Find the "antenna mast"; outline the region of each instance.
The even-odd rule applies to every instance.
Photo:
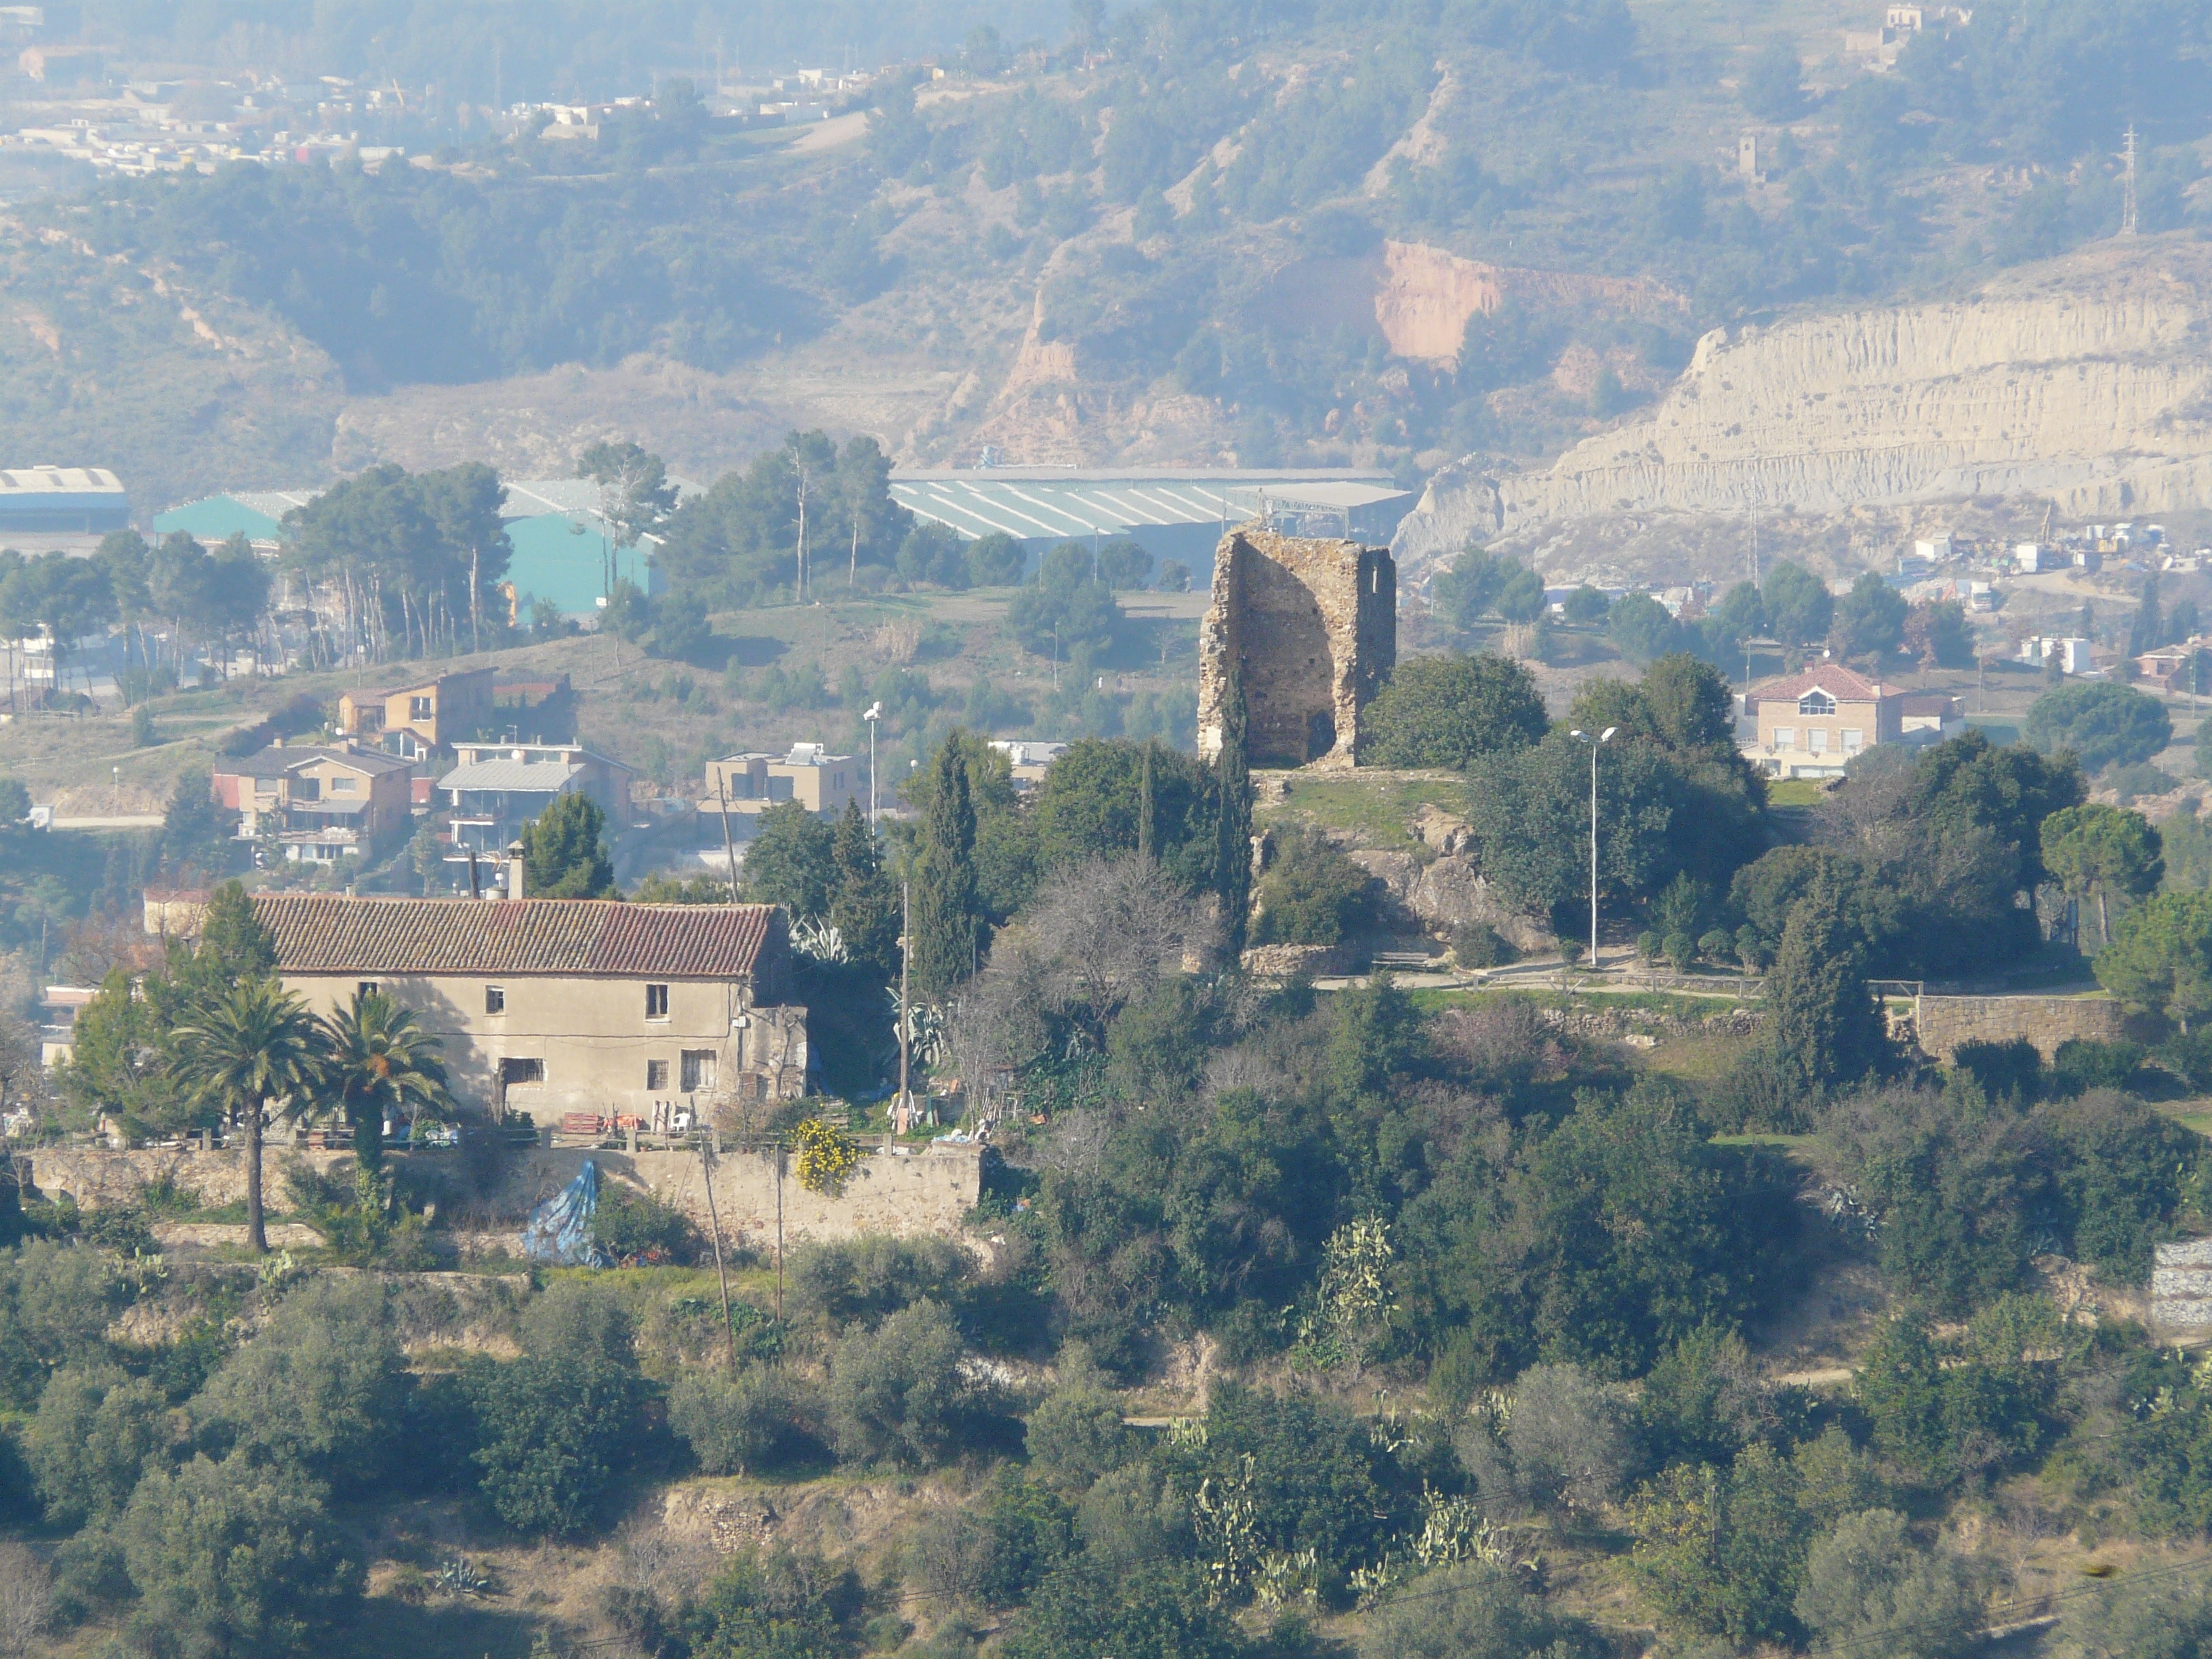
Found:
[[[2130,121],[2125,131],[2124,153],[2124,191],[2121,234],[2125,237],[2136,236],[2138,230],[2136,179],[2136,162],[2137,155],[2135,128]]]

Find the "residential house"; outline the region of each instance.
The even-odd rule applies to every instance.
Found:
[[[505,902],[257,893],[254,913],[274,938],[280,981],[320,1016],[348,1006],[358,990],[377,989],[410,1009],[441,1044],[454,1095],[466,1108],[496,1119],[525,1110],[543,1125],[574,1111],[655,1125],[689,1108],[696,1120],[737,1103],[784,1101],[804,1095],[810,1059],[806,1008],[787,1004],[788,951],[782,914],[772,905],[635,905],[625,902],[520,898]]]
[[[1905,696],[1900,702],[1900,737],[1904,741],[1941,742],[1960,734],[1966,726],[1961,699],[1944,694],[1911,694]]]
[[[2212,690],[2212,676],[2204,677],[2208,684],[2200,686],[2193,682],[2192,666],[2207,647],[2203,642],[2192,641],[2159,648],[2132,659],[2138,681],[2151,691],[2186,693],[2195,690]]]
[[[43,988],[40,998],[42,1016],[40,1030],[41,1066],[49,1071],[73,1058],[74,1026],[78,1015],[98,994],[100,987],[54,984]]]
[[[437,789],[447,796],[453,813],[450,836],[454,860],[466,860],[470,853],[500,857],[524,827],[563,794],[581,793],[595,800],[617,834],[631,823],[630,768],[576,744],[523,744],[503,742],[465,742],[456,745],[457,765],[437,779]]]
[[[732,839],[745,839],[757,831],[758,817],[774,805],[794,800],[817,815],[836,816],[852,800],[867,808],[867,763],[864,757],[830,753],[823,743],[797,743],[781,757],[766,753],[741,753],[708,762],[705,769],[705,788],[700,808],[706,840],[719,845],[726,814]]]
[[[339,705],[339,732],[411,760],[453,749],[462,740],[487,734],[495,727],[495,673],[489,668],[452,672],[395,687],[343,691]]]
[[[1756,714],[1756,738],[1749,756],[1755,764],[1776,778],[1838,776],[1850,757],[1881,743],[1897,741],[1903,734],[1904,694],[1834,664],[1821,664],[1803,672],[1753,688],[1745,699]]]
[[[989,748],[1006,757],[1017,790],[1027,791],[1041,784],[1052,763],[1067,747],[1066,742],[1027,739],[1024,740],[990,740]]]
[[[217,762],[211,780],[216,803],[240,814],[238,839],[258,842],[275,840],[287,862],[331,863],[383,847],[396,835],[404,835],[412,820],[411,763],[404,758],[349,742],[342,747],[289,746],[280,740],[249,757]]]
[[[2019,650],[2019,659],[2032,663],[2044,663],[2056,656],[2064,674],[2077,676],[2095,672],[2092,643],[2087,638],[2032,636],[2023,641]]]

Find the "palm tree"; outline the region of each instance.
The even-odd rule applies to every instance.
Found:
[[[353,1128],[357,1160],[364,1170],[380,1164],[383,1151],[382,1121],[386,1108],[396,1112],[410,1105],[438,1112],[450,1104],[446,1069],[440,1056],[441,1040],[422,1029],[414,1011],[379,991],[357,991],[351,1005],[316,1023],[324,1052],[327,1084],[335,1090]]]
[[[250,1249],[265,1255],[262,1182],[263,1115],[271,1102],[286,1102],[285,1115],[297,1113],[322,1068],[318,1029],[300,998],[285,992],[273,976],[243,978],[200,1007],[196,1022],[175,1030],[179,1077],[198,1097],[243,1115],[248,1133],[247,1218]]]

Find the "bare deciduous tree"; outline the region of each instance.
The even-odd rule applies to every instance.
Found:
[[[1190,893],[1166,877],[1153,861],[1133,855],[1111,860],[1096,859],[1063,870],[1052,879],[1019,929],[1042,994],[1054,1012],[1079,1014],[1099,1027],[1167,975],[1182,971],[1186,960],[1209,959],[1218,946],[1218,927]]]
[[[31,1550],[18,1542],[0,1543],[0,1655],[21,1656],[40,1650],[40,1638],[52,1623],[52,1592],[47,1568]]]

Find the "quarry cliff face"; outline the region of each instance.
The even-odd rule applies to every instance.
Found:
[[[1440,473],[1399,538],[1400,557],[1440,554],[1473,534],[1510,536],[1571,520],[1646,514],[1842,514],[1860,507],[1993,496],[2033,496],[2071,518],[2157,514],[2212,497],[2212,258],[2193,245],[2148,238],[2018,274],[1960,301],[1831,313],[1705,337],[1680,379],[1650,410],[1577,444],[1549,467],[1494,476],[1469,465]]]

